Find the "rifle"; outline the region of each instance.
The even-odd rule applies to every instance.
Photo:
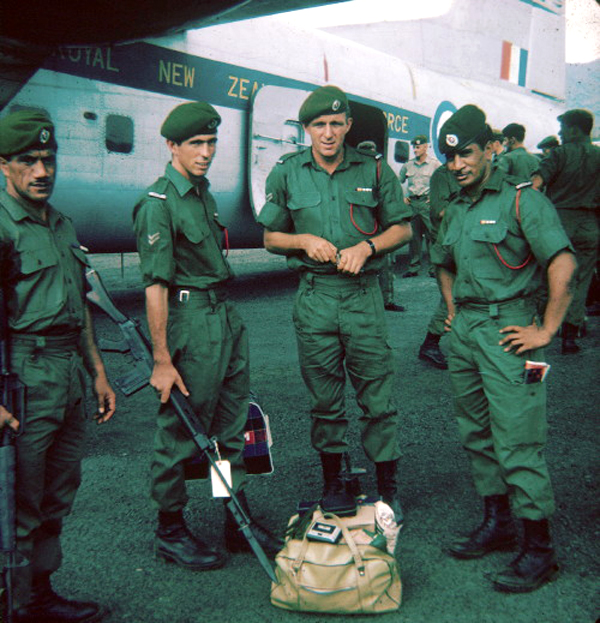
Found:
[[[115,384],[127,397],[148,384],[154,365],[151,345],[140,329],[137,321],[127,317],[118,310],[102,282],[99,274],[93,269],[87,269],[86,278],[90,288],[86,298],[107,314],[120,328],[123,339],[109,350],[131,354],[136,364],[135,369],[120,379],[115,380]],[[199,450],[204,454],[229,495],[229,499],[226,505],[264,570],[273,582],[277,582],[272,566],[252,531],[250,519],[216,463],[214,456],[217,440],[207,436],[188,401],[178,388],[174,386],[171,391],[170,401],[178,417]]]
[[[3,555],[2,576],[3,576],[5,597],[4,604],[6,623],[13,623],[13,584],[12,579],[13,569],[21,565],[17,564],[16,535],[15,525],[16,521],[15,487],[16,457],[14,438],[23,432],[25,411],[26,389],[16,374],[9,372],[9,359],[7,317],[2,289],[0,288],[0,355],[0,404],[6,408],[20,423],[19,433],[13,433],[7,425],[0,429],[0,551]]]

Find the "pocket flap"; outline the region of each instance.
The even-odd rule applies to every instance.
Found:
[[[508,231],[508,227],[506,223],[500,222],[494,223],[481,223],[472,228],[470,233],[471,239],[475,241],[491,243],[500,243],[505,239]]]
[[[57,265],[57,260],[52,249],[49,247],[43,247],[38,249],[33,249],[23,252],[20,257],[21,261],[21,272],[26,275],[31,274],[39,270]]]
[[[370,208],[375,208],[378,202],[374,196],[372,191],[368,191],[348,190],[345,194],[348,203],[356,205],[364,206]]]
[[[312,191],[314,192],[304,192],[293,197],[289,199],[288,206],[290,210],[295,210],[314,207],[318,206],[321,202],[321,193]]]

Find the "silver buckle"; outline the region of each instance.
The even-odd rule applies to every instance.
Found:
[[[178,295],[178,299],[180,303],[187,303],[189,299],[190,294],[190,290],[179,290]]]

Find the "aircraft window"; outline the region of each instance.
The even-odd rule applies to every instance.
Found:
[[[134,132],[133,120],[128,117],[120,115],[108,115],[106,119],[106,147],[108,151],[127,154],[132,152],[133,148]]]
[[[404,163],[408,162],[410,153],[409,150],[409,146],[408,142],[398,140],[395,144],[394,161],[400,163]]]

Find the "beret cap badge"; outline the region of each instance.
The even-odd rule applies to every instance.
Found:
[[[45,144],[50,140],[51,135],[49,130],[45,128],[41,130],[39,137],[40,143]]]
[[[448,134],[446,137],[446,142],[448,146],[453,147],[457,145],[458,145],[459,141],[458,137],[454,134]]]
[[[333,101],[332,105],[332,109],[333,111],[337,111],[340,108],[341,104],[340,100],[337,100],[337,99]]]

